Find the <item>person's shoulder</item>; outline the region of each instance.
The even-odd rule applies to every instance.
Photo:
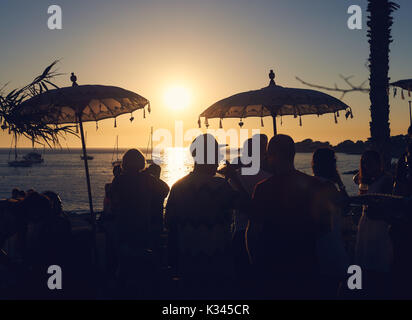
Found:
[[[310,175],[296,169],[294,175],[299,179],[305,182],[311,186],[316,187],[320,187],[330,185],[331,182],[327,180],[323,179],[321,179],[312,175]]]
[[[276,183],[276,178],[275,176],[271,176],[264,179],[263,179],[257,183],[256,184],[254,189],[256,190],[254,192],[259,189],[260,190],[264,190],[272,187],[272,185]]]
[[[179,189],[183,187],[189,183],[191,179],[191,174],[189,174],[181,178],[174,183],[171,188],[173,190]]]

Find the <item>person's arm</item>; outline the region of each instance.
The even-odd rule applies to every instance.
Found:
[[[166,228],[168,232],[168,257],[169,265],[176,269],[178,262],[178,239],[176,221],[175,219],[177,214],[176,202],[175,193],[175,188],[172,187],[166,206],[164,223]]]
[[[233,186],[232,190],[232,194],[234,194],[234,200],[232,209],[239,209],[244,213],[248,215],[252,207],[251,197],[247,191],[244,187],[240,179],[239,173],[233,167],[225,172],[225,178],[230,181],[230,185]]]

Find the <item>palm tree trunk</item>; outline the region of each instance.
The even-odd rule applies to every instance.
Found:
[[[368,35],[370,47],[369,66],[370,70],[370,94],[371,108],[370,106],[371,115],[370,130],[372,143],[375,149],[381,153],[384,159],[386,169],[389,169],[391,164],[390,135],[389,110],[390,110],[388,93],[389,83],[389,63],[390,43],[392,42],[391,29],[393,22],[392,14],[399,6],[395,3],[389,0],[368,0],[368,26],[369,28]]]

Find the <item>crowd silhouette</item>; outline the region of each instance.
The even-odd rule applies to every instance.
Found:
[[[354,208],[338,171],[336,153],[327,147],[315,150],[312,160],[313,176],[295,169],[295,144],[291,137],[279,134],[269,140],[265,135],[256,135],[245,142],[243,152],[247,152],[255,142],[259,145],[259,171],[253,175],[244,175],[241,170],[245,166],[239,159],[218,169],[224,159],[221,147],[211,134],[196,137],[190,147],[194,162],[194,169],[170,188],[161,178],[161,167],[153,164],[146,168],[145,158],[139,150],[131,149],[124,154],[121,165],[113,169],[113,181],[105,186],[104,208],[95,230],[86,223],[65,214],[59,196],[50,190],[44,192],[13,190],[10,199],[0,201],[0,293],[1,298],[119,298],[146,299],[150,298],[233,299],[370,299],[412,298],[412,260],[409,253],[412,248],[412,223],[410,206],[400,210],[373,202]],[[353,180],[359,187],[359,195],[390,194],[408,199],[412,198],[412,132],[409,128],[409,146],[399,160],[395,174],[385,172],[380,154],[370,149],[362,155],[358,173]],[[64,275],[64,290],[52,291],[47,286],[47,268],[52,265],[60,266]],[[347,285],[349,265],[359,265],[362,271],[362,290],[350,290]],[[357,226],[353,234],[347,231],[348,223]]]

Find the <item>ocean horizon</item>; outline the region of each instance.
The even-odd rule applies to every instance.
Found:
[[[44,163],[25,168],[14,168],[8,166],[8,161],[14,159],[14,149],[0,148],[0,178],[2,182],[0,186],[0,199],[9,198],[14,187],[23,190],[33,189],[40,192],[50,190],[58,193],[62,199],[64,210],[79,213],[88,212],[88,204],[87,191],[83,161],[80,159],[81,149],[77,148],[44,149]],[[89,166],[94,207],[97,212],[103,210],[104,188],[105,184],[112,182],[112,162],[118,158],[113,152],[113,148],[89,148],[87,153],[95,158],[89,161]],[[162,169],[161,177],[170,187],[177,181],[189,173],[193,167],[190,155],[187,148],[168,148],[158,159]],[[339,152],[337,165],[349,194],[356,194],[357,188],[352,179],[352,175],[343,175],[344,172],[356,170],[359,165],[360,155],[340,154]],[[295,162],[296,168],[308,174],[312,174],[311,163],[312,153],[297,153]],[[19,157],[33,150],[32,148],[18,148]],[[119,147],[119,160],[123,152],[128,149]],[[146,148],[138,148],[145,154]],[[43,149],[37,149],[38,152],[43,153]]]

